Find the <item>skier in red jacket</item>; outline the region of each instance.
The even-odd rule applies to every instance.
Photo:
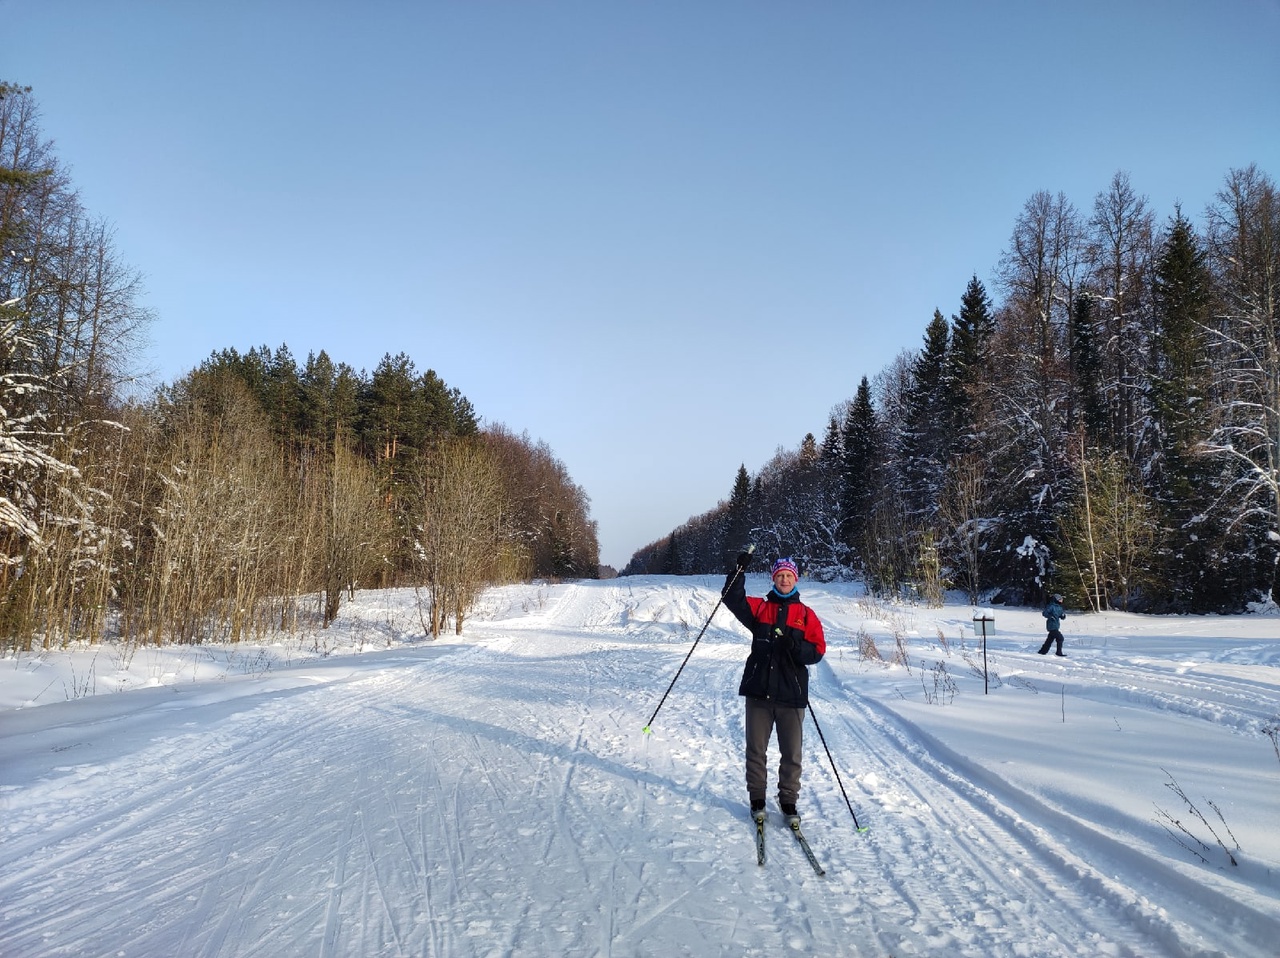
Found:
[[[745,697],[746,781],[753,820],[763,820],[767,785],[767,748],[775,727],[781,756],[778,772],[778,803],[788,823],[799,821],[796,804],[800,787],[803,725],[808,699],[808,666],[821,660],[826,648],[823,628],[818,616],[799,600],[797,564],[790,558],[779,558],[771,568],[773,587],[764,598],[746,596],[743,578],[753,556],[743,551],[727,577],[722,593],[724,604],[752,634],[752,644],[738,692]]]

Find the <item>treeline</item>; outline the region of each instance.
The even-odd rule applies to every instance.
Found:
[[[812,433],[752,474],[740,467],[727,500],[636,553],[622,574],[719,572],[745,541],[754,540],[763,552],[796,554],[815,577],[863,577],[874,591],[940,600],[944,589],[961,588],[975,601],[1037,602],[1048,591],[1062,591],[1079,607],[1182,612],[1233,611],[1280,594],[1280,207],[1274,180],[1255,166],[1230,171],[1197,225],[1176,208],[1163,222],[1122,172],[1081,212],[1063,194],[1037,193],[1024,204],[996,271],[998,300],[974,277],[949,320],[936,310],[917,349],[902,354],[834,411],[820,442]]]
[[[334,619],[344,598],[360,587],[405,585],[420,589],[425,628],[436,634],[449,625],[459,630],[476,594],[486,584],[538,576],[596,576],[599,548],[587,498],[547,446],[497,426],[483,427],[470,402],[431,370],[420,374],[406,355],[386,356],[370,375],[333,361],[323,352],[297,364],[286,347],[217,352],[187,376],[143,399],[128,397],[130,365],[150,318],[138,305],[139,277],[120,262],[108,226],[88,215],[40,130],[30,91],[0,84],[0,648],[19,649],[106,638],[148,642],[234,640]]]

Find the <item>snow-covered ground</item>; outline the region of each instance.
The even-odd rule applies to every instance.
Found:
[[[828,874],[816,876],[772,809],[767,866],[758,867],[746,812],[738,679],[748,640],[726,611],[716,613],[648,734],[641,732],[717,600],[718,579],[651,577],[491,590],[462,637],[423,642],[412,592],[362,593],[329,631],[269,646],[59,651],[0,659],[0,955],[31,956],[787,956],[1277,956],[1280,944],[1280,617],[1069,616],[1065,659],[1035,655],[1044,627],[1038,610],[994,608],[987,692],[971,606],[933,609],[876,605],[852,585],[800,585],[827,625],[829,656],[813,670],[812,702],[840,781],[810,720],[806,727],[805,829]],[[869,636],[887,661],[905,648],[910,666],[866,662],[857,649]],[[748,589],[763,594],[768,581],[753,574]],[[840,782],[866,832],[856,830]]]

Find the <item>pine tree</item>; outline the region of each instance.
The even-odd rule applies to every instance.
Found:
[[[422,427],[427,438],[434,440],[446,437],[463,437],[476,435],[478,424],[472,406],[456,387],[451,388],[432,370],[428,370],[419,383],[423,413]]]
[[[265,362],[262,404],[270,419],[275,439],[285,447],[298,441],[302,418],[302,393],[297,366],[287,345],[282,344]]]
[[[311,442],[326,447],[331,446],[338,432],[352,434],[356,427],[357,399],[361,382],[357,374],[347,364],[335,364],[325,351],[311,355],[299,375],[302,435]]]
[[[362,391],[360,400],[361,438],[366,449],[387,472],[392,472],[395,462],[404,460],[410,452],[419,447],[422,436],[422,413],[417,392],[417,377],[413,362],[405,353],[394,356],[385,354]]]

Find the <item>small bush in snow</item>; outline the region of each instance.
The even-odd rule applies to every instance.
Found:
[[[882,662],[883,658],[871,633],[864,627],[860,627],[857,634],[859,654],[862,661]]]
[[[1280,718],[1276,718],[1270,725],[1264,727],[1262,731],[1270,739],[1278,761],[1280,758]]]
[[[1190,830],[1196,825],[1193,821],[1190,827],[1161,807],[1157,806],[1157,819],[1176,844],[1193,854],[1205,864],[1212,864],[1208,856],[1213,848]],[[1190,799],[1171,773],[1162,768],[1169,780],[1164,785],[1181,799],[1190,815],[1205,829],[1224,853],[1232,866],[1238,866],[1238,862],[1232,849],[1226,843],[1212,824]],[[1215,813],[1236,852],[1241,850],[1238,842],[1228,826],[1220,809],[1213,801],[1206,798],[1206,802]]]
[[[944,662],[939,660],[927,675],[932,681],[932,691],[930,688],[928,678],[922,673],[922,683],[925,699],[928,704],[951,704],[958,689]]]

